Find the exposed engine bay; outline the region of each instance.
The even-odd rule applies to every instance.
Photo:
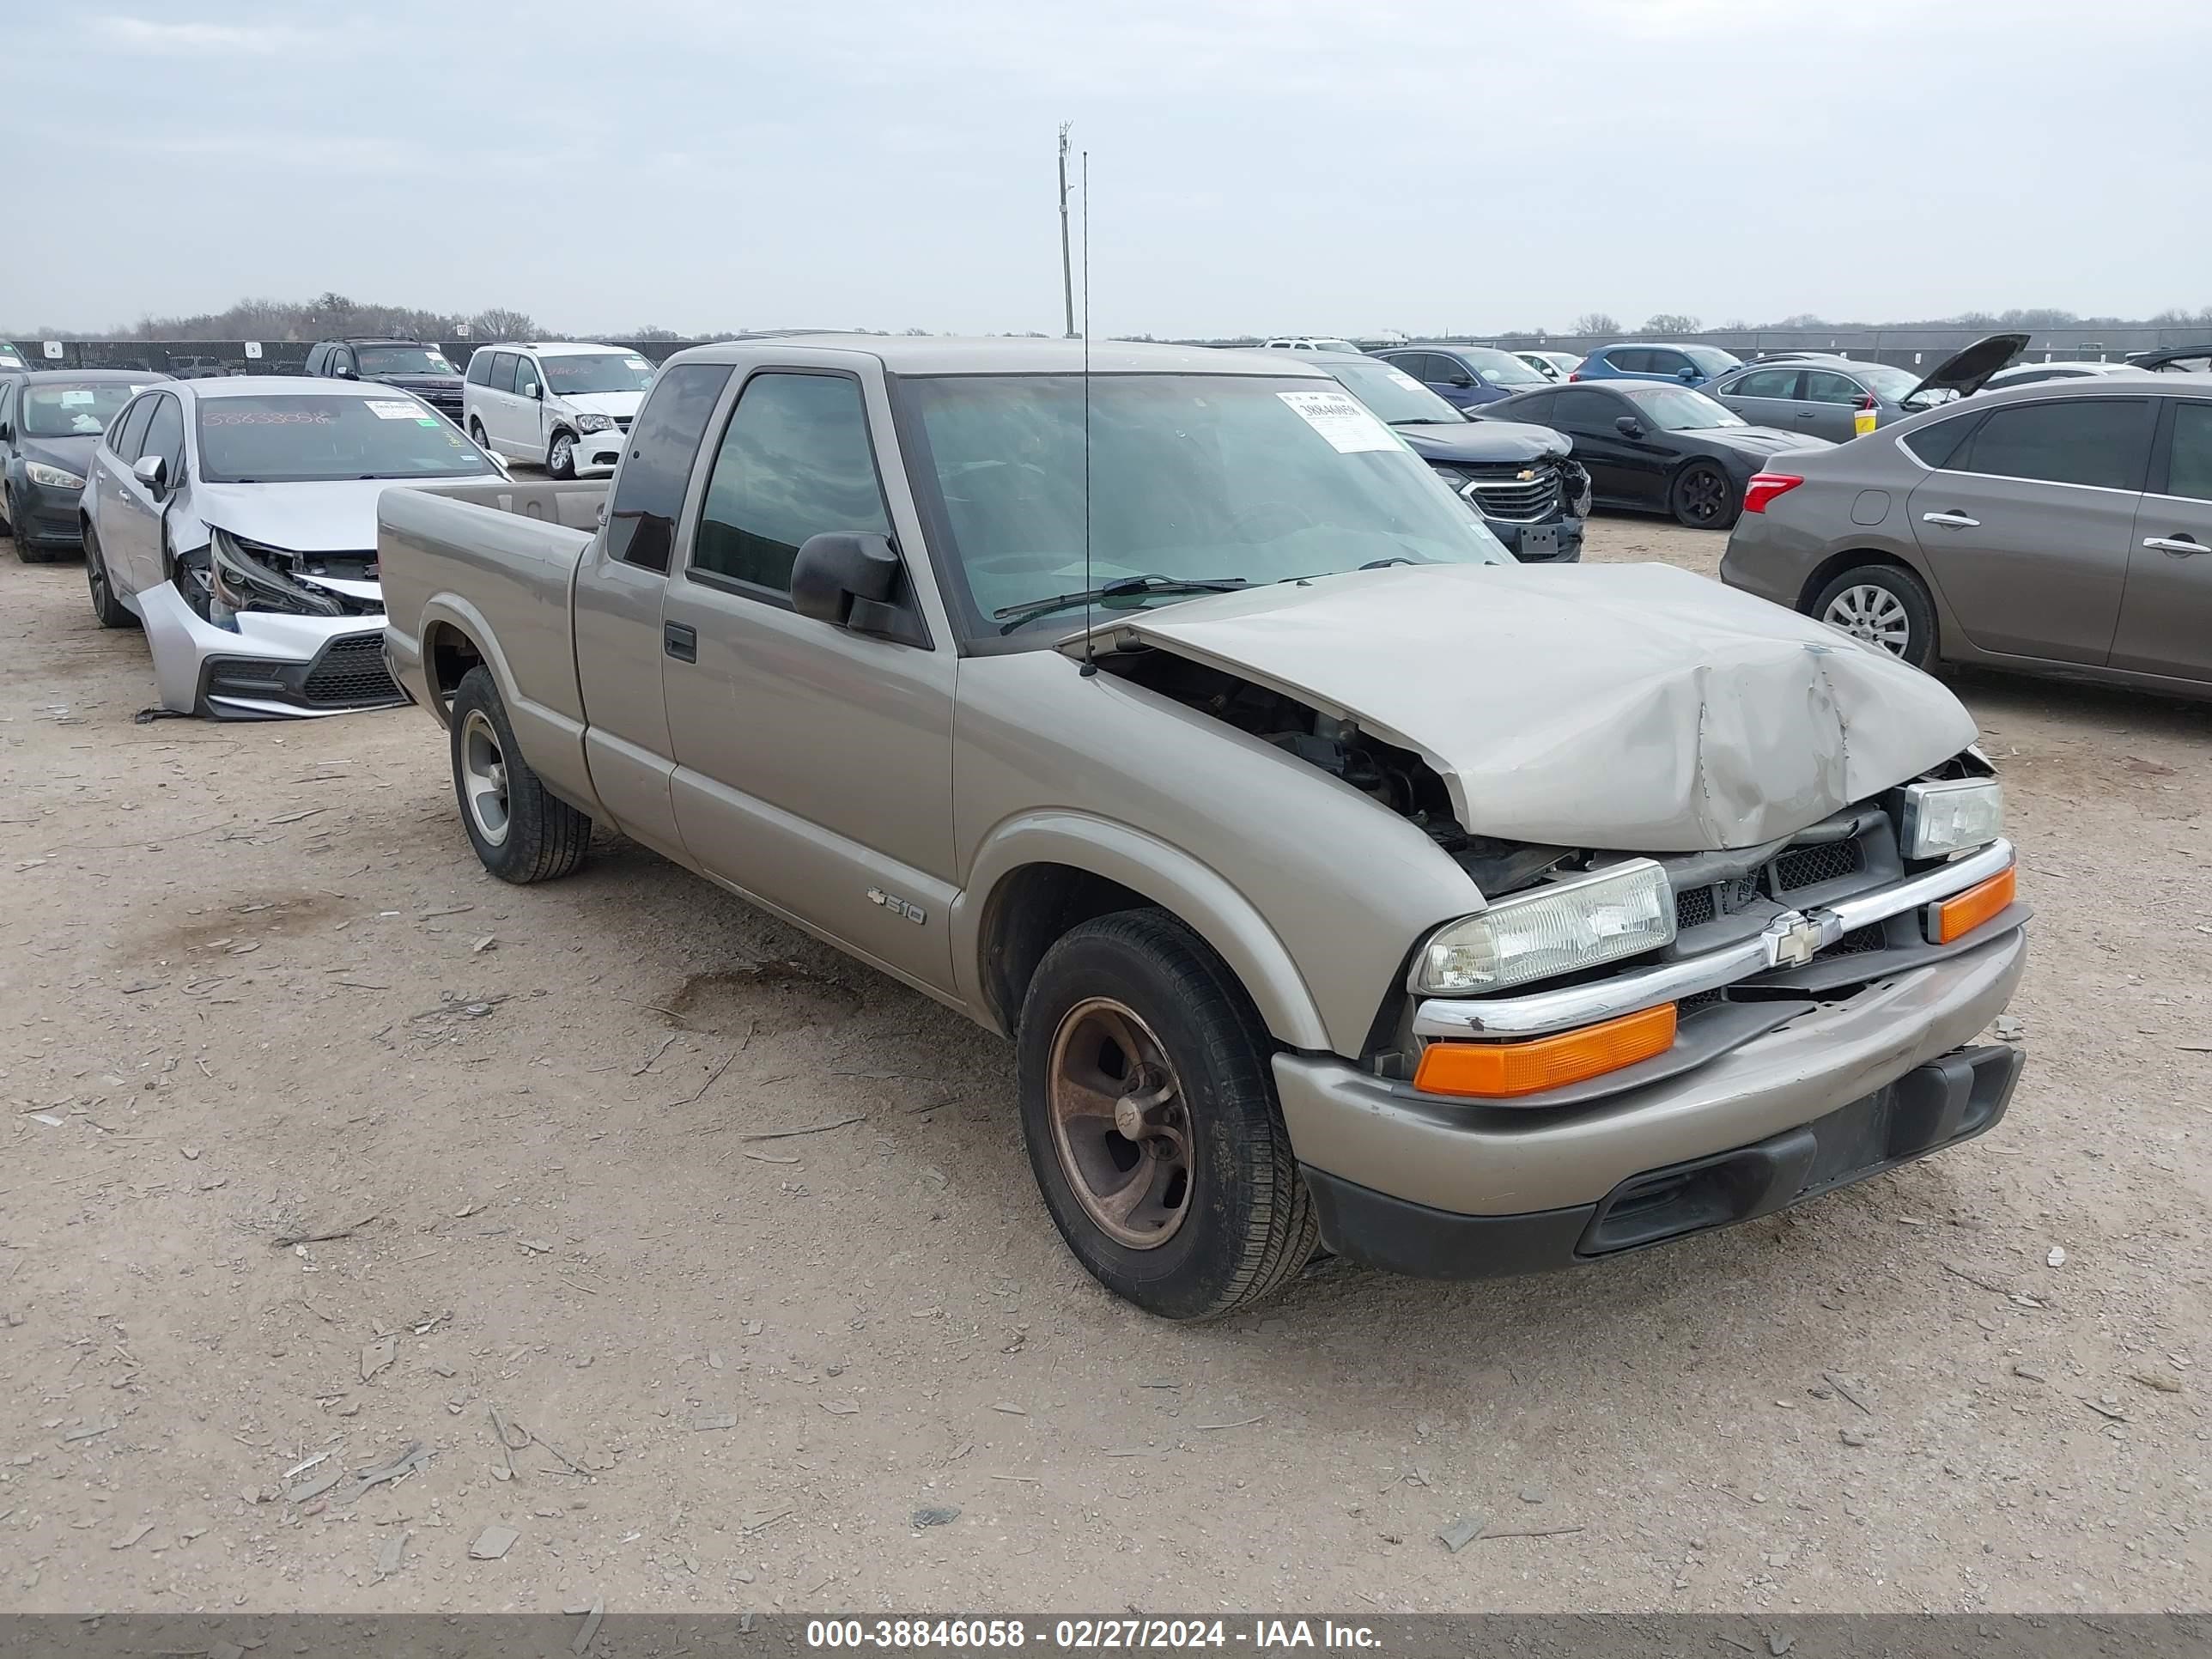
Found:
[[[1269,743],[1355,787],[1420,829],[1468,874],[1486,896],[1495,897],[1522,889],[1576,856],[1571,848],[1529,845],[1471,835],[1457,821],[1443,781],[1422,757],[1289,696],[1173,653],[1140,647],[1100,658],[1099,666]]]
[[[179,556],[175,574],[179,590],[200,618],[222,627],[239,611],[259,611],[328,618],[382,615],[383,607],[374,588],[379,576],[374,551],[301,553],[254,542],[216,527],[206,547]]]

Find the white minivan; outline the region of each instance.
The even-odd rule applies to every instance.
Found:
[[[496,343],[476,349],[469,358],[463,390],[463,421],[467,432],[481,447],[509,458],[543,465],[556,479],[611,473],[620,457],[625,435],[654,374],[653,364],[635,353],[602,344],[565,343]]]

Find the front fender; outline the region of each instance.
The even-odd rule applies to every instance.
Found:
[[[955,971],[963,999],[972,1010],[993,1012],[983,971],[981,928],[994,894],[1017,871],[1036,863],[1068,866],[1115,881],[1169,910],[1200,934],[1236,973],[1274,1038],[1291,1048],[1310,1052],[1328,1052],[1332,1046],[1316,1000],[1284,944],[1258,910],[1219,873],[1161,840],[1121,823],[1079,812],[1051,811],[1024,815],[998,825],[981,843],[966,884],[949,915]]]

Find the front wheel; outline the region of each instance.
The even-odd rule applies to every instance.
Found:
[[[85,566],[92,608],[102,628],[118,629],[134,625],[139,618],[117,598],[97,533],[88,520],[84,524],[82,534]]]
[[[1120,911],[1077,927],[1046,952],[1024,1000],[1018,1037],[1020,1110],[1030,1162],[1049,1213],[1073,1254],[1103,1285],[1147,1311],[1177,1321],[1217,1317],[1272,1294],[1307,1263],[1318,1243],[1318,1225],[1274,1095],[1267,1033],[1241,985],[1204,942],[1162,911]]]
[[[52,556],[42,550],[29,548],[25,535],[25,527],[10,489],[0,489],[0,532],[9,535],[19,562],[36,563],[47,562]]]
[[[1668,507],[1677,522],[1687,527],[1719,530],[1731,527],[1739,515],[1740,505],[1734,485],[1725,472],[1711,462],[1696,461],[1683,468],[1676,476],[1669,491]]]
[[[1938,629],[1933,601],[1923,582],[1910,571],[1893,565],[1872,564],[1845,570],[1826,586],[1814,601],[1810,614],[1861,640],[1876,646],[1917,668],[1927,669],[1936,658]]]
[[[565,431],[556,432],[549,449],[546,465],[550,476],[558,481],[574,481],[577,476],[574,459],[575,442],[574,435]]]
[[[521,754],[489,669],[478,665],[465,674],[454,696],[449,718],[452,769],[460,815],[475,851],[486,869],[502,880],[522,884],[568,875],[584,861],[592,822],[588,816],[550,794]]]
[[[489,453],[490,450],[487,436],[480,420],[471,416],[469,422],[468,434],[472,441],[480,448]]]

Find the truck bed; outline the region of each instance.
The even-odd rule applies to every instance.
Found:
[[[580,557],[595,533],[609,487],[607,482],[507,482],[389,489],[379,501],[379,571],[395,659],[420,659],[426,622],[443,616],[489,625],[468,630],[488,643],[495,637],[504,663],[511,713],[520,725],[544,723],[580,732],[584,720],[571,632],[570,592]]]

